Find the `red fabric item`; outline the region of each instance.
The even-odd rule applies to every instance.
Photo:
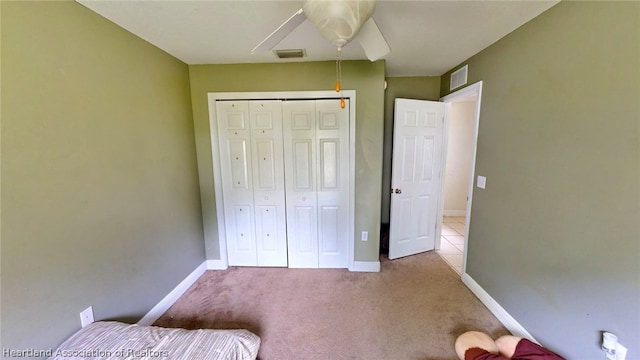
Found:
[[[508,359],[498,354],[494,354],[480,348],[470,348],[465,351],[465,360],[508,360]]]
[[[526,339],[521,339],[516,346],[516,348],[512,360],[565,360],[565,359],[554,353]],[[502,355],[492,353],[480,348],[471,348],[465,351],[465,360],[510,360]]]
[[[523,339],[518,342],[514,354],[512,358],[514,360],[565,360],[565,359],[551,351],[540,346],[526,339]]]

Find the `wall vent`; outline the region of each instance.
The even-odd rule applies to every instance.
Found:
[[[468,65],[466,65],[450,74],[450,90],[452,90],[464,85],[467,84]]]
[[[279,58],[281,59],[300,58],[304,57],[306,55],[304,49],[283,49],[281,50],[274,50],[275,55]]]

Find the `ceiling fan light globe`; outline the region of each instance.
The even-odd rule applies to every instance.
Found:
[[[335,46],[342,47],[356,36],[365,22],[370,18],[375,9],[375,0],[305,0],[303,3],[303,11],[308,20],[311,21],[323,37],[333,43]]]
[[[339,50],[337,51],[341,51],[343,46],[347,44],[348,41],[344,39],[337,39],[333,41],[332,40],[332,44]]]
[[[320,33],[323,37],[336,45],[339,40],[345,44],[352,39],[356,35],[359,28],[355,28],[356,23],[346,21],[341,18],[334,18],[328,20],[317,27]]]

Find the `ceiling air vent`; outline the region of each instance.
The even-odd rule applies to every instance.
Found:
[[[301,58],[305,56],[305,50],[303,49],[284,49],[282,50],[274,50],[275,55],[279,58],[282,59]]]
[[[468,65],[466,65],[450,74],[450,90],[456,89],[457,88],[466,84],[467,82]]]

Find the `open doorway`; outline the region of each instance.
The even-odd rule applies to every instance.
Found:
[[[447,104],[447,119],[445,139],[446,146],[443,160],[445,164],[445,169],[441,193],[441,208],[438,227],[440,231],[439,243],[436,243],[437,253],[461,276],[465,271],[469,227],[471,220],[471,205],[475,163],[482,82],[479,82],[440,99]]]

